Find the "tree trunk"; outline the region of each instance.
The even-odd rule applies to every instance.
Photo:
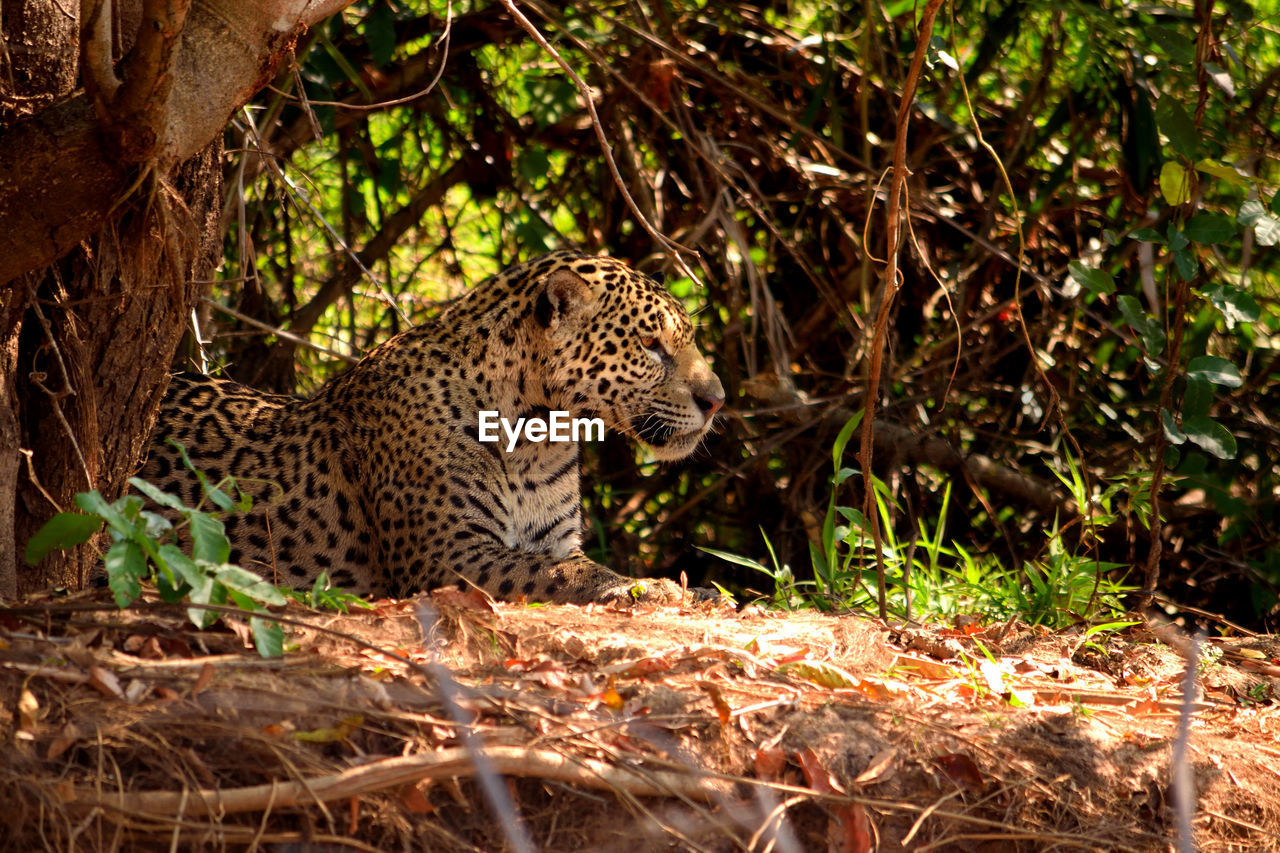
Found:
[[[93,544],[47,557],[34,571],[24,570],[23,550],[29,537],[56,512],[73,509],[74,494],[93,488],[116,498],[141,460],[173,356],[201,287],[209,279],[219,251],[218,215],[222,204],[219,135],[228,117],[267,82],[301,30],[348,4],[349,0],[92,0],[71,4],[48,0],[5,3],[0,20],[0,321],[0,599],[54,584],[80,586],[97,557]]]

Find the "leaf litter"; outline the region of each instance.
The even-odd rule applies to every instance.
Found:
[[[454,591],[341,616],[288,606],[284,658],[265,661],[249,648],[254,634],[242,623],[195,631],[181,609],[152,602],[121,613],[100,593],[38,598],[0,612],[0,795],[7,812],[0,850],[264,849],[637,851],[1168,850],[1175,837],[1170,761],[1180,711],[1183,658],[1139,626],[1099,639],[1079,630],[1052,633],[1020,626],[894,629],[864,617],[687,607],[633,609],[505,604]],[[1200,851],[1280,848],[1280,640],[1261,636],[1244,642],[1215,641],[1200,667],[1188,749],[1197,805],[1193,826]]]

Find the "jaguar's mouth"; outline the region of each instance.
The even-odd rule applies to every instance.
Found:
[[[654,415],[633,419],[629,431],[636,440],[651,448],[656,456],[662,460],[674,460],[683,458],[694,451],[710,427],[710,420],[701,427],[690,430],[684,430]]]

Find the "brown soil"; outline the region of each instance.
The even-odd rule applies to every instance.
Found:
[[[1170,769],[1182,702],[1183,657],[1137,629],[1096,649],[1079,629],[1058,633],[1003,627],[896,632],[862,617],[669,608],[653,610],[497,605],[456,594],[334,617],[292,607],[285,660],[263,661],[245,647],[246,631],[238,625],[197,633],[180,610],[160,605],[119,613],[101,595],[41,600],[0,612],[0,848],[11,850],[265,849],[269,850],[858,851],[1169,850],[1177,838]],[[1258,637],[1246,643],[1211,642],[1193,700],[1187,763],[1195,785],[1194,835],[1200,851],[1280,850],[1280,642]]]

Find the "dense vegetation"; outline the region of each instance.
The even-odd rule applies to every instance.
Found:
[[[237,117],[226,138],[225,259],[201,328],[211,365],[258,387],[305,392],[390,333],[423,319],[463,287],[512,262],[564,245],[613,254],[658,271],[697,309],[703,343],[730,392],[729,413],[705,452],[680,467],[634,466],[635,451],[615,437],[593,449],[589,468],[594,554],[620,569],[687,570],[692,577],[774,593],[772,580],[693,548],[697,544],[760,560],[779,578],[782,602],[816,571],[824,592],[869,602],[862,576],[871,552],[842,540],[861,529],[862,477],[832,478],[836,435],[863,403],[873,314],[882,300],[889,156],[920,9],[911,3],[606,3],[520,6],[585,86],[592,103],[503,3],[398,2],[357,5],[311,32],[291,68]],[[914,589],[939,613],[978,609],[1002,616],[1045,584],[1050,605],[1082,612],[1099,593],[1155,581],[1162,596],[1275,628],[1280,574],[1276,531],[1279,294],[1280,35],[1276,20],[1245,4],[1007,1],[942,8],[908,128],[905,231],[875,433],[890,575],[915,567]],[[855,465],[856,439],[835,467]],[[664,249],[653,231],[690,250]]]

